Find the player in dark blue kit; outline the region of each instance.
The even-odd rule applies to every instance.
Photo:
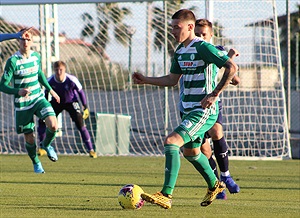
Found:
[[[229,171],[229,167],[228,148],[223,132],[223,126],[222,128],[223,123],[222,114],[222,102],[219,98],[219,114],[216,122],[213,126],[205,135],[207,137],[212,139],[214,149],[214,153],[218,163],[221,173],[220,178],[225,184],[230,193],[237,193],[241,190],[232,178]],[[203,38],[205,41],[209,42],[213,36],[213,24],[209,20],[205,19],[196,20],[195,32],[196,36]],[[215,161],[211,156],[211,152],[210,145],[206,137],[206,142],[207,146],[203,145],[201,147],[201,151],[209,158],[209,162],[217,177],[219,179]],[[234,49],[230,49],[228,53],[225,50],[223,46],[219,45],[215,47],[231,58],[233,58],[238,55],[238,51]],[[240,78],[235,74],[230,83],[230,84],[234,85],[238,85],[240,82]],[[217,195],[217,199],[226,199],[225,190]],[[215,67],[214,70],[218,71],[219,69]]]
[[[88,110],[86,97],[81,84],[77,78],[73,75],[66,73],[66,64],[62,61],[58,61],[54,63],[54,68],[55,74],[48,78],[48,81],[50,85],[57,93],[60,98],[60,105],[54,100],[52,98],[50,102],[57,116],[65,109],[70,115],[77,128],[80,132],[82,138],[89,153],[90,157],[95,158],[97,157],[96,153],[93,148],[90,135],[84,123],[84,119],[86,119],[89,115],[89,110]],[[38,131],[40,141],[43,141],[45,134],[45,124],[43,120],[39,120],[39,124]],[[80,106],[77,95],[78,95],[83,106],[83,115],[82,115]],[[44,152],[41,149],[38,154],[43,155]],[[46,97],[48,94],[46,91]]]

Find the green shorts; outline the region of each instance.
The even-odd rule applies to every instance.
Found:
[[[184,145],[185,148],[196,148],[201,146],[204,135],[214,124],[216,122],[218,115],[218,110],[216,114],[210,114],[209,110],[205,111],[207,112],[199,111],[194,111],[183,115],[181,124],[174,130],[177,133],[183,138],[185,144]]]
[[[35,125],[34,120],[34,115],[35,115],[39,118],[44,120],[46,117],[51,116],[56,116],[54,111],[50,103],[44,98],[42,98],[42,99],[35,103],[33,107],[27,110],[21,111],[15,111],[16,129],[18,134],[25,133],[29,133],[34,132]]]

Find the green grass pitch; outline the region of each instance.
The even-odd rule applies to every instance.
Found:
[[[0,205],[0,217],[6,217],[129,217],[299,217],[300,211],[300,160],[270,161],[244,161],[230,160],[230,172],[241,189],[240,193],[233,195],[228,194],[228,200],[215,200],[209,207],[201,207],[199,203],[206,193],[206,186],[204,180],[183,157],[176,188],[173,194],[173,204],[171,209],[166,210],[154,205],[146,203],[140,210],[123,210],[118,204],[117,197],[119,190],[123,185],[131,183],[137,184],[143,188],[145,192],[153,193],[161,189],[163,181],[164,157],[99,157],[93,160],[87,156],[59,156],[59,162],[53,163],[44,156],[40,158],[46,173],[42,174],[35,174],[30,160],[27,155],[0,155],[1,170]]]

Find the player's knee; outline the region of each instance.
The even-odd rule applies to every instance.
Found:
[[[178,133],[174,132],[173,132],[165,138],[164,144],[172,144],[176,145],[180,147],[184,144],[184,140],[183,139]]]
[[[191,149],[187,148],[183,148],[183,153],[184,157],[196,156],[197,155],[200,153],[200,149],[198,148],[189,148]]]
[[[58,126],[57,125],[55,126],[49,126],[48,129],[53,132],[59,131],[58,130]]]
[[[200,148],[200,149],[203,154],[205,154],[205,156],[210,157],[212,155],[212,151],[209,140],[206,138],[202,144]]]
[[[211,136],[211,137],[213,141],[215,140],[219,140],[224,136],[223,133],[224,132],[216,132],[215,134]]]
[[[47,127],[50,131],[54,132],[58,131],[58,126],[57,122],[52,122],[48,123]]]
[[[86,128],[86,125],[85,127],[84,122],[75,122],[75,124],[78,130],[82,130]]]
[[[54,132],[58,130],[58,126],[57,119],[55,116],[50,116],[46,118],[45,121],[47,127],[50,131]]]
[[[201,151],[208,159],[212,156],[212,152],[211,149],[206,149],[204,148],[203,150],[201,146]]]
[[[180,146],[178,140],[175,139],[177,138],[171,137],[167,137],[164,142],[165,146],[167,144],[171,144]]]
[[[35,138],[33,133],[27,133],[29,134],[24,134],[25,140],[26,142],[30,144],[34,144],[35,142]]]
[[[72,119],[76,126],[78,130],[80,130],[85,126],[83,118],[81,113],[76,113],[76,116],[73,116]]]
[[[223,132],[222,125],[218,123],[217,123],[208,131],[210,136],[211,136],[212,140],[218,140],[222,138],[223,136]]]

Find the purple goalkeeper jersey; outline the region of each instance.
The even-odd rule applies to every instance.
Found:
[[[82,88],[82,86],[78,79],[74,76],[66,73],[66,77],[64,81],[62,82],[57,81],[54,74],[53,75],[47,79],[50,85],[60,98],[60,104],[70,103],[74,102],[78,102],[78,95],[80,99],[83,106],[87,106],[87,102],[85,94]],[[51,102],[57,102],[52,97]],[[46,91],[46,95],[48,94]]]

